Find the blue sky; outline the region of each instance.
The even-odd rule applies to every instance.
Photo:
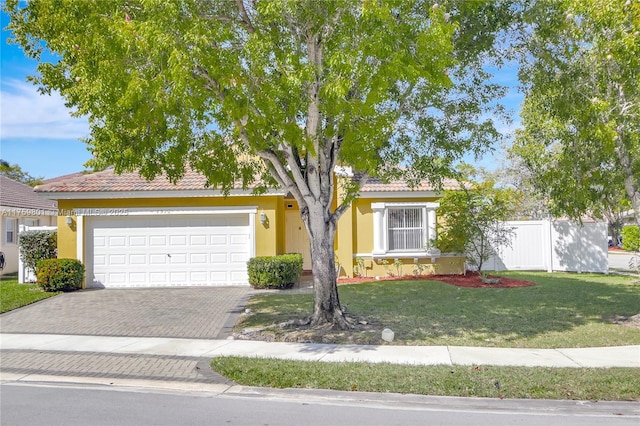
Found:
[[[59,94],[45,95],[39,94],[35,86],[26,81],[27,76],[35,74],[36,62],[25,57],[21,48],[6,43],[11,34],[5,30],[9,20],[5,13],[1,13],[0,20],[2,28],[0,102],[0,158],[12,164],[17,164],[32,176],[50,178],[85,170],[84,164],[92,157],[80,139],[89,135],[87,119],[72,117]],[[514,67],[501,71],[496,77],[496,81],[512,88],[502,103],[513,112],[512,124],[499,124],[500,131],[509,132],[519,125],[518,111],[522,96],[515,89],[517,82],[516,69]],[[491,169],[500,165],[502,155],[499,148],[495,154],[486,156],[477,162],[470,158],[466,161]]]
[[[33,176],[49,178],[84,170],[84,163],[91,158],[85,144],[78,139],[88,136],[88,125],[86,119],[72,118],[61,97],[57,94],[52,96],[40,95],[34,85],[26,81],[26,76],[35,74],[36,62],[25,57],[21,49],[14,45],[7,45],[7,39],[10,35],[5,29],[8,23],[8,17],[3,12],[0,18],[2,29],[0,99],[0,157],[12,164],[17,164]]]

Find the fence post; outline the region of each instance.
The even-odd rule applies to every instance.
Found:
[[[554,244],[552,236],[552,222],[550,218],[542,219],[543,231],[543,241],[545,242],[544,246],[546,251],[545,261],[547,268],[547,272],[549,273],[553,272],[553,248]]]

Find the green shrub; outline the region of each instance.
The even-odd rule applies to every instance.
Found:
[[[249,260],[248,267],[249,282],[252,287],[260,289],[266,288],[275,289],[287,289],[293,287],[301,275],[303,261],[302,254],[288,254],[276,256],[255,257]]]
[[[33,230],[29,231],[24,231],[19,234],[18,241],[20,252],[20,256],[26,267],[32,269],[37,275],[37,268],[39,260],[54,258],[56,257],[57,237],[57,232],[54,230]]]
[[[630,251],[640,251],[640,229],[636,226],[625,226],[622,230],[622,249]]]
[[[45,291],[51,292],[56,291],[63,291],[67,292],[81,289],[84,277],[84,265],[79,261],[75,259],[43,259],[38,263],[37,282],[42,288]]]

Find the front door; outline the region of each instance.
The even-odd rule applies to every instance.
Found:
[[[297,210],[285,210],[286,251],[288,253],[301,253],[303,257],[303,270],[311,270],[311,264],[310,243],[308,233],[300,216],[300,212]]]

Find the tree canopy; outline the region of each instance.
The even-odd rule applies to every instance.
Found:
[[[315,297],[313,323],[333,322],[345,326],[337,294],[333,249],[336,222],[357,195],[360,184],[370,176],[407,179],[411,184],[427,178],[437,185],[443,177],[452,176],[454,163],[468,153],[482,154],[499,137],[490,115],[503,88],[489,82],[486,61],[497,58],[495,36],[512,20],[510,1],[447,1],[445,5],[423,0],[385,1],[326,0],[220,1],[190,0],[34,0],[22,5],[16,0],[6,0],[14,41],[37,60],[46,49],[60,57],[58,63],[39,62],[38,75],[31,78],[44,91],[58,90],[77,114],[89,116],[91,133],[86,142],[95,155],[92,167],[114,166],[117,172],[136,170],[149,179],[163,172],[172,180],[179,180],[187,166],[204,173],[210,185],[227,192],[236,185],[254,186],[258,192],[277,185],[295,197],[310,236]],[[342,181],[344,196],[335,203],[335,170],[336,165],[353,167],[360,179]]]
[[[562,0],[553,2],[535,1],[526,14],[529,23],[524,60],[520,73],[526,95],[522,111],[524,129],[517,133],[512,151],[521,158],[536,189],[545,195],[553,212],[577,218],[584,214],[606,215],[629,199],[635,212],[636,221],[640,227],[640,3],[636,1],[580,0]]]
[[[11,164],[4,160],[0,160],[0,174],[5,176],[15,181],[23,183],[30,186],[34,186],[38,185],[42,183],[43,179],[42,177],[36,177],[32,176],[27,172],[22,170],[22,168],[17,164]]]

